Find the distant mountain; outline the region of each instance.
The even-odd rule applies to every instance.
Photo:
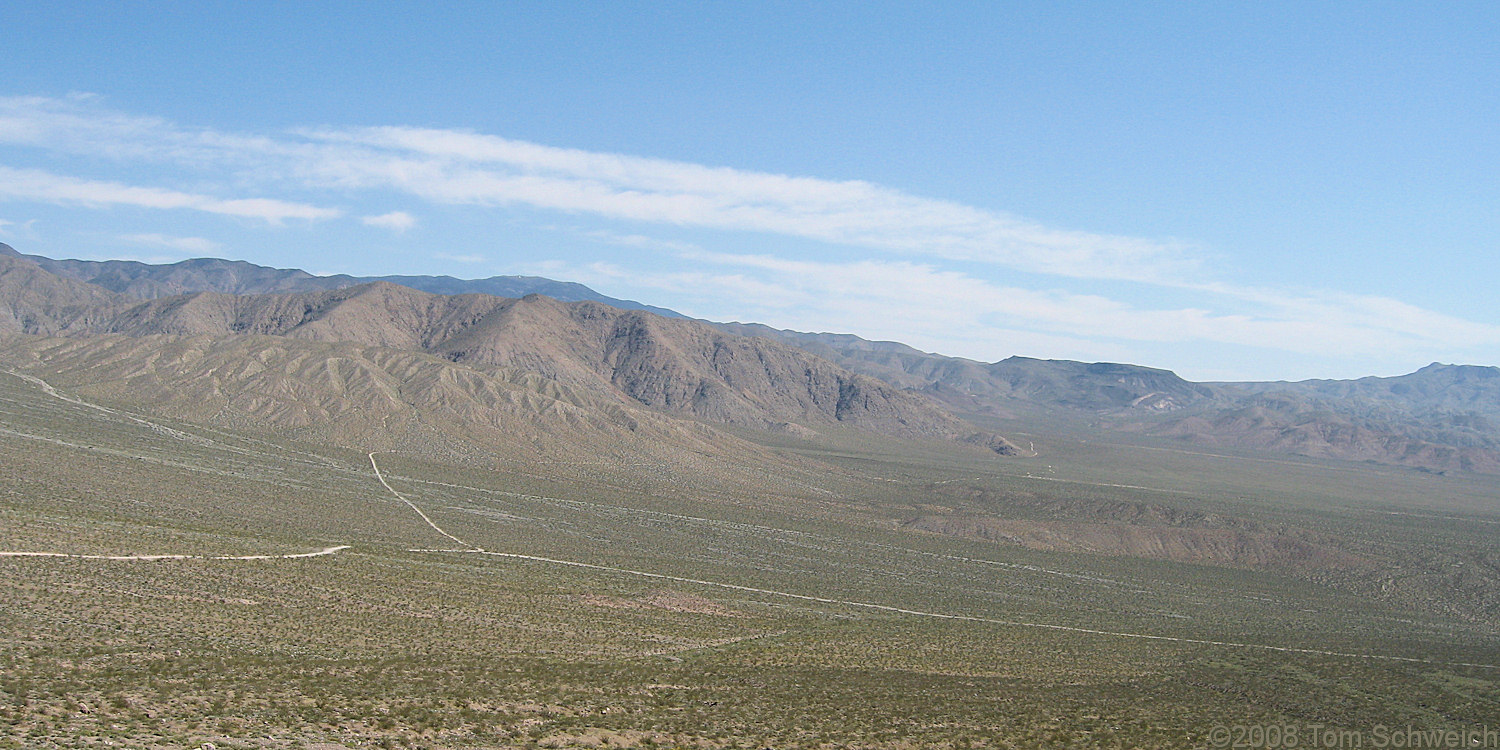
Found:
[[[1500,368],[1432,363],[1411,374],[1394,377],[1370,377],[1353,380],[1313,380],[1297,382],[1220,383],[1221,392],[1238,395],[1230,405],[1215,413],[1189,416],[1150,428],[1155,433],[1180,437],[1202,443],[1215,443],[1353,460],[1369,460],[1437,470],[1458,470],[1500,473]]]
[[[1001,415],[1042,422],[1054,416],[1083,416],[1099,428],[1144,432],[1200,445],[1262,450],[1347,460],[1371,461],[1437,471],[1453,470],[1500,473],[1500,368],[1435,364],[1401,377],[1255,383],[1192,383],[1169,371],[1135,365],[1012,357],[992,364],[922,352],[900,343],[870,341],[851,335],[785,331],[758,324],[717,324],[721,329],[796,345],[849,369],[933,397],[961,413]]]
[[[57,276],[13,253],[3,253],[10,248],[0,244],[0,333],[23,333],[48,336],[101,323],[123,308],[124,303],[118,295],[91,284]]]
[[[617,299],[603,295],[582,284],[529,276],[496,276],[483,279],[467,280],[446,276],[409,276],[396,275],[360,278],[358,283],[387,282],[434,294],[448,295],[477,293],[504,297],[519,298],[536,293],[564,302],[596,302],[620,309],[646,311],[663,317],[676,318],[687,317],[675,311],[630,300]]]
[[[132,337],[173,336],[224,341],[237,336],[267,336],[423,353],[454,364],[531,372],[597,399],[715,423],[808,434],[825,427],[838,426],[898,437],[965,441],[1002,453],[1015,453],[1015,447],[956,418],[926,398],[846,370],[799,349],[773,342],[727,334],[701,322],[615,308],[595,302],[563,302],[533,293],[519,300],[480,294],[435,295],[384,282],[309,293],[241,295],[207,292],[140,300],[48,273],[26,257],[0,256],[0,294],[25,302],[9,329],[20,333],[74,337],[121,335]]]
[[[1314,400],[1343,402],[1349,408],[1362,410],[1370,416],[1383,418],[1416,416],[1425,414],[1466,415],[1491,420],[1500,419],[1500,368],[1495,367],[1433,363],[1410,374],[1393,377],[1367,377],[1354,380],[1312,380],[1296,382],[1242,383],[1224,384],[1234,389],[1254,393],[1288,393]]]
[[[1178,438],[1196,444],[1265,450],[1309,456],[1392,464],[1436,471],[1460,471],[1500,473],[1500,434],[1491,422],[1435,413],[1409,419],[1389,419],[1355,416],[1360,407],[1333,401],[1313,401],[1280,392],[1250,396],[1214,411],[1177,417],[1165,423],[1140,427],[1153,434]]]
[[[276,269],[246,262],[209,258],[192,259],[170,264],[149,264],[133,261],[58,260],[36,255],[23,255],[10,246],[0,243],[0,254],[29,259],[43,269],[56,275],[85,282],[138,299],[153,299],[196,292],[217,292],[231,294],[293,293],[331,290],[382,281],[436,294],[450,295],[475,293],[518,298],[530,294],[541,294],[563,301],[594,301],[622,309],[646,310],[667,317],[684,317],[675,311],[631,301],[607,297],[581,284],[529,276],[498,276],[482,279],[468,280],[445,276],[402,276],[358,277],[346,275],[317,276],[298,269]]]
[[[850,369],[905,388],[924,392],[962,411],[1008,414],[1015,408],[1033,405],[1104,413],[1133,410],[1157,412],[1171,411],[1218,398],[1215,387],[1188,382],[1169,371],[1127,364],[1095,363],[1013,357],[992,364],[928,353],[899,343],[870,341],[847,334],[805,333],[774,329],[760,324],[717,324],[722,330],[781,341],[817,354]]]

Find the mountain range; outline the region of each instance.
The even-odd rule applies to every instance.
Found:
[[[1434,363],[1406,376],[1291,382],[1190,382],[1167,370],[1120,363],[1091,363],[1011,357],[991,364],[928,353],[894,342],[873,342],[847,335],[797,332],[737,323],[721,327],[746,335],[769,338],[806,349],[852,370],[934,398],[960,415],[986,415],[1045,422],[1059,418],[1087,421],[1091,428],[1138,432],[1202,447],[1253,449],[1331,459],[1378,462],[1432,471],[1500,472],[1500,368]]]
[[[8,341],[6,362],[43,369],[72,384],[130,400],[152,392],[151,402],[201,417],[199,403],[216,403],[215,419],[249,419],[273,427],[307,429],[323,421],[388,419],[423,404],[444,408],[453,434],[473,441],[477,425],[525,433],[544,423],[571,435],[575,444],[607,446],[598,433],[662,424],[663,414],[692,421],[684,430],[706,423],[785,432],[806,437],[837,427],[897,438],[952,441],[1012,455],[1016,447],[957,418],[926,397],[853,372],[796,348],[772,341],[728,334],[702,322],[586,301],[566,302],[533,293],[519,299],[483,294],[437,295],[382,281],[318,291],[245,293],[259,282],[282,289],[307,281],[289,273],[234,266],[236,294],[205,291],[143,299],[49,271],[33,260],[13,253],[0,255],[0,331],[42,339]],[[191,275],[175,267],[140,273],[138,281],[170,276],[182,283],[203,277],[231,285],[221,267],[201,262]],[[484,407],[506,400],[527,408],[502,424]],[[530,393],[498,395],[518,382]]]
[[[594,301],[622,309],[646,310],[667,317],[685,317],[675,311],[631,301],[607,297],[581,284],[530,276],[498,276],[471,281],[448,276],[422,276],[400,275],[357,277],[342,274],[320,276],[296,269],[277,269],[240,261],[211,258],[197,258],[169,264],[153,264],[124,260],[59,260],[37,255],[22,255],[7,245],[0,244],[0,254],[25,258],[54,275],[83,281],[130,297],[152,299],[204,291],[231,294],[256,294],[324,291],[377,282],[386,282],[436,294],[451,295],[476,293],[505,297],[522,297],[528,294],[541,294],[563,301]]]
[[[123,261],[58,260],[21,254],[0,244],[0,332],[69,342],[9,344],[7,361],[85,362],[107,350],[110,367],[87,366],[100,379],[92,387],[119,392],[132,356],[155,362],[154,388],[166,393],[194,392],[201,376],[215,383],[225,404],[242,403],[245,417],[302,430],[352,407],[329,402],[327,391],[358,392],[350,370],[336,374],[305,369],[327,347],[354,347],[369,379],[411,388],[386,366],[401,360],[400,372],[423,372],[429,383],[466,381],[468,390],[362,404],[364,416],[432,401],[460,414],[449,428],[461,435],[466,420],[495,421],[484,407],[522,382],[532,398],[551,399],[540,411],[572,414],[572,432],[626,429],[628,425],[727,425],[814,438],[844,429],[902,439],[955,441],[1008,455],[1021,453],[1012,443],[963,419],[998,418],[1011,425],[1065,420],[1193,444],[1395,464],[1431,471],[1500,472],[1500,368],[1435,364],[1396,378],[1239,383],[1193,383],[1169,371],[1135,365],[1012,357],[991,363],[926,353],[900,343],[871,341],[851,335],[780,330],[753,323],[712,323],[636,302],[609,298],[581,285],[536,277],[506,276],[470,281],[438,276],[328,277],[215,258],[160,265]],[[276,388],[230,363],[235,357],[285,365]],[[300,409],[260,391],[318,393],[303,400],[323,406]],[[164,353],[176,346],[182,359],[178,372],[162,370]]]

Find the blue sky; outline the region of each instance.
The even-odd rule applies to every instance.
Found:
[[[1434,360],[1500,365],[1500,137],[1500,7],[1492,3],[976,3],[930,4],[654,3],[296,4],[242,3],[58,4],[0,7],[8,47],[0,60],[0,239],[26,252],[65,257],[171,260],[211,255],[322,272],[546,275],[714,320],[750,320],[801,330],[844,331],[987,361],[1012,355],[1122,361],[1170,368],[1194,379],[1266,379],[1401,374]]]

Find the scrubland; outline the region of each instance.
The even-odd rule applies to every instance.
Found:
[[[1500,492],[1484,479],[1336,462],[1176,450],[1141,436],[1106,441],[1074,425],[1029,434],[1040,457],[1021,459],[830,432],[822,443],[743,432],[761,444],[753,464],[716,473],[714,460],[684,465],[603,457],[550,463],[479,453],[460,463],[398,446],[377,456],[387,481],[449,533],[479,549],[561,562],[435,550],[456,548],[376,480],[364,451],[158,418],[138,419],[61,400],[24,380],[0,373],[0,551],[199,555],[178,561],[0,557],[0,747],[437,748],[532,747],[1201,747],[1213,725],[1288,722],[1360,729],[1377,724],[1453,729],[1500,721]],[[351,548],[324,557],[240,561],[202,557],[310,552],[337,544]]]

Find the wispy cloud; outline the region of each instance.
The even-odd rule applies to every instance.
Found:
[[[402,233],[416,226],[418,220],[410,214],[402,211],[394,211],[383,215],[364,216],[361,220],[365,225],[389,229],[398,233]]]
[[[10,220],[0,219],[0,236],[11,238],[19,236],[34,238],[36,234],[34,228],[38,219],[31,219],[20,223]]]
[[[476,254],[459,254],[435,253],[433,257],[442,260],[468,264],[476,264],[488,261],[484,256]]]
[[[702,251],[704,249],[696,244],[677,241],[665,240],[639,234],[624,234],[602,230],[593,230],[582,233],[588,237],[609,244],[640,249],[666,251],[681,253]]]
[[[181,127],[162,119],[119,114],[92,97],[54,98],[0,97],[0,142],[122,159],[152,159],[232,170],[241,177],[317,189],[395,189],[433,202],[453,204],[517,205],[631,221],[783,235],[905,255],[994,264],[1059,276],[1169,282],[1188,276],[1198,264],[1189,249],[1177,243],[1052,228],[999,211],[926,198],[864,181],[841,181],[749,171],[659,159],[554,147],[471,132],[401,127],[307,130],[276,136],[245,135]]]
[[[332,218],[341,214],[338,210],[267,198],[225,199],[167,189],[126,185],[115,182],[90,180],[58,175],[36,169],[17,169],[0,166],[0,199],[25,200],[59,204],[73,204],[91,206],[110,206],[121,205],[157,209],[187,209],[234,217],[259,219],[277,225],[288,219],[314,220]]]
[[[121,235],[118,239],[123,242],[134,245],[167,248],[188,253],[213,253],[222,249],[222,244],[202,237],[179,237],[153,233]]]
[[[1005,265],[1027,271],[1074,277],[1170,281],[1189,273],[1196,264],[1186,248],[1174,243],[1050,228],[1001,212],[921,197],[863,181],[836,181],[765,173],[641,157],[558,148],[469,132],[395,127],[342,130],[326,129],[304,133],[311,141],[339,148],[308,168],[308,177],[330,185],[396,188],[436,202],[493,205],[516,204],[634,221],[778,234],[902,254]]]
[[[1295,295],[1261,292],[1254,312],[1229,314],[1196,308],[1145,308],[1101,296],[1003,286],[963,273],[912,262],[873,260],[844,263],[792,260],[769,255],[697,253],[683,255],[700,269],[644,273],[606,263],[553,271],[609,288],[660,289],[696,299],[705,315],[738,307],[736,314],[750,320],[816,320],[833,329],[898,340],[949,353],[990,360],[1018,351],[1068,353],[1063,356],[1121,358],[1138,344],[1212,343],[1321,356],[1333,351],[1377,360],[1398,356],[1439,358],[1445,352],[1500,345],[1500,326],[1464,321],[1384,298],[1331,293]]]
[[[26,96],[0,97],[0,143],[33,147],[72,154],[126,161],[169,161],[220,168],[231,163],[243,168],[249,168],[269,157],[294,158],[303,147],[291,140],[257,135],[227,133],[205,128],[186,128],[165,119],[120,112],[107,107],[101,97],[90,94],[73,94],[62,98]]]
[[[174,189],[135,186],[0,166],[0,197],[94,206],[125,205],[198,211],[277,222],[336,218],[340,211],[306,203],[263,198],[226,199],[204,194],[238,192],[249,185],[265,194],[305,198],[395,192],[436,204],[527,207],[590,219],[615,229],[565,230],[593,240],[670,256],[678,267],[658,272],[607,264],[551,263],[544,272],[631,290],[665,290],[680,299],[697,300],[705,315],[740,310],[745,317],[906,340],[932,349],[985,358],[1022,350],[1121,359],[1145,345],[1199,342],[1318,356],[1448,358],[1454,352],[1493,351],[1500,342],[1500,326],[1464,320],[1388,298],[1334,292],[1259,288],[1216,282],[1197,248],[1167,239],[1138,238],[1049,227],[994,209],[926,198],[874,183],[776,174],[627,155],[560,148],[472,132],[405,127],[308,129],[272,134],[228,133],[116,112],[92,96],[0,98],[0,143],[135,163],[169,164],[196,178]],[[713,253],[697,244],[651,237],[652,227],[720,230],[830,243],[871,257],[853,263],[796,259],[778,255]],[[401,232],[418,224],[412,214],[396,212],[359,217],[362,223]],[[1118,291],[1151,287],[1161,297],[1192,298],[1197,305],[1164,303]],[[1051,277],[1043,288],[1034,279],[1001,282],[1007,268]],[[1135,303],[1076,290],[1112,289]],[[437,256],[455,262],[484,262],[480,255]],[[1138,282],[1142,284],[1079,283],[1077,279]]]

